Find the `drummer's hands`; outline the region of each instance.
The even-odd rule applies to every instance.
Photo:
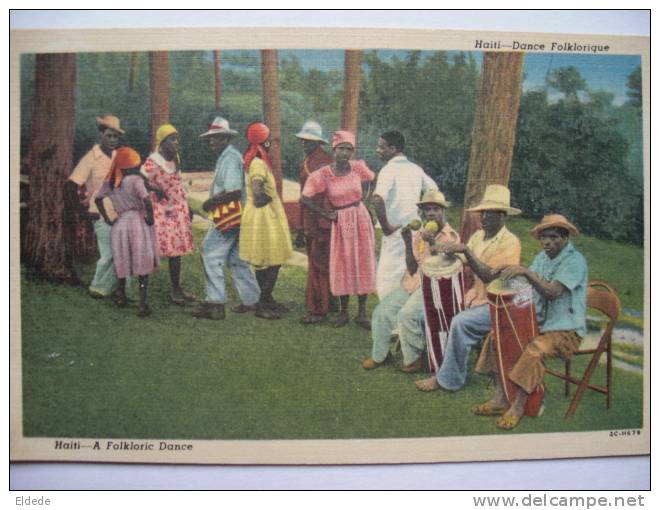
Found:
[[[517,266],[507,266],[499,270],[499,277],[504,280],[508,280],[517,276],[522,276],[527,277],[528,273],[528,269],[523,266],[515,265]]]
[[[440,243],[436,244],[438,251],[448,254],[464,253],[466,251],[466,247],[463,243],[455,242],[449,242],[447,243]]]

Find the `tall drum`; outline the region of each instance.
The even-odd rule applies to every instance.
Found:
[[[449,330],[453,317],[464,309],[464,280],[461,260],[452,255],[441,254],[427,258],[421,265],[421,287],[423,295],[428,364],[432,372],[436,372],[441,366],[448,338]]]
[[[534,303],[532,287],[525,278],[514,278],[507,281],[496,279],[488,285],[487,290],[492,326],[491,333],[497,361],[498,374],[507,399],[511,403],[515,398],[518,390],[515,384],[509,380],[508,375],[511,370],[526,347],[539,333]],[[529,397],[525,409],[525,416],[537,416],[543,400],[543,387],[539,386]]]

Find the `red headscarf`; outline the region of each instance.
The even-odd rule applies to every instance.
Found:
[[[106,176],[105,180],[109,182],[112,188],[115,188],[119,186],[123,178],[123,170],[138,167],[141,163],[141,157],[135,150],[129,147],[122,147],[117,149],[110,170]]]
[[[356,144],[356,139],[355,135],[351,132],[347,130],[339,130],[334,133],[332,137],[331,144],[333,149],[338,145],[344,143],[349,143],[354,149]]]
[[[267,151],[262,144],[269,138],[270,131],[267,125],[261,122],[254,122],[248,126],[246,132],[246,137],[250,145],[244,154],[244,166],[246,173],[249,169],[250,163],[258,154],[268,167],[269,169],[273,169]]]

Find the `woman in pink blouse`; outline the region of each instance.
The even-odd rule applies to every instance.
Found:
[[[375,175],[362,160],[351,160],[355,147],[355,135],[348,131],[337,131],[332,137],[332,146],[335,160],[333,164],[320,168],[309,176],[303,189],[301,201],[314,212],[333,221],[331,232],[330,263],[330,286],[332,294],[340,297],[340,312],[334,327],[344,326],[348,321],[348,304],[350,295],[358,295],[358,314],[355,321],[360,326],[370,330],[370,323],[366,316],[366,305],[367,295],[376,290],[375,279],[376,265],[374,228],[369,214],[361,199],[362,193],[362,182],[373,180]],[[325,193],[334,210],[329,212],[319,208],[311,198],[319,193]]]

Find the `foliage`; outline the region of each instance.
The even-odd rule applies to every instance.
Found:
[[[410,159],[421,165],[440,185],[445,193],[453,200],[462,200],[470,151],[471,131],[479,77],[479,71],[473,56],[459,53],[452,56],[448,52],[438,51],[423,59],[418,51],[412,51],[403,59],[394,58],[389,62],[381,60],[375,52],[366,53],[364,60],[367,70],[364,77],[360,105],[361,110],[360,135],[361,144],[367,143],[372,154],[380,133],[390,129],[398,129],[405,135],[407,142],[406,153]],[[379,164],[373,156],[367,161],[377,168]]]
[[[627,141],[618,125],[619,108],[612,106],[612,94],[589,91],[589,101],[581,101],[576,93],[583,81],[575,69],[565,73],[560,69],[555,71],[556,79],[550,81],[565,93],[566,97],[550,104],[546,91],[532,91],[525,94],[521,101],[510,185],[514,199],[528,217],[539,217],[550,212],[560,212],[572,220],[582,231],[605,238],[629,241],[639,244],[643,243],[643,203],[641,181],[637,178],[631,185]]]

